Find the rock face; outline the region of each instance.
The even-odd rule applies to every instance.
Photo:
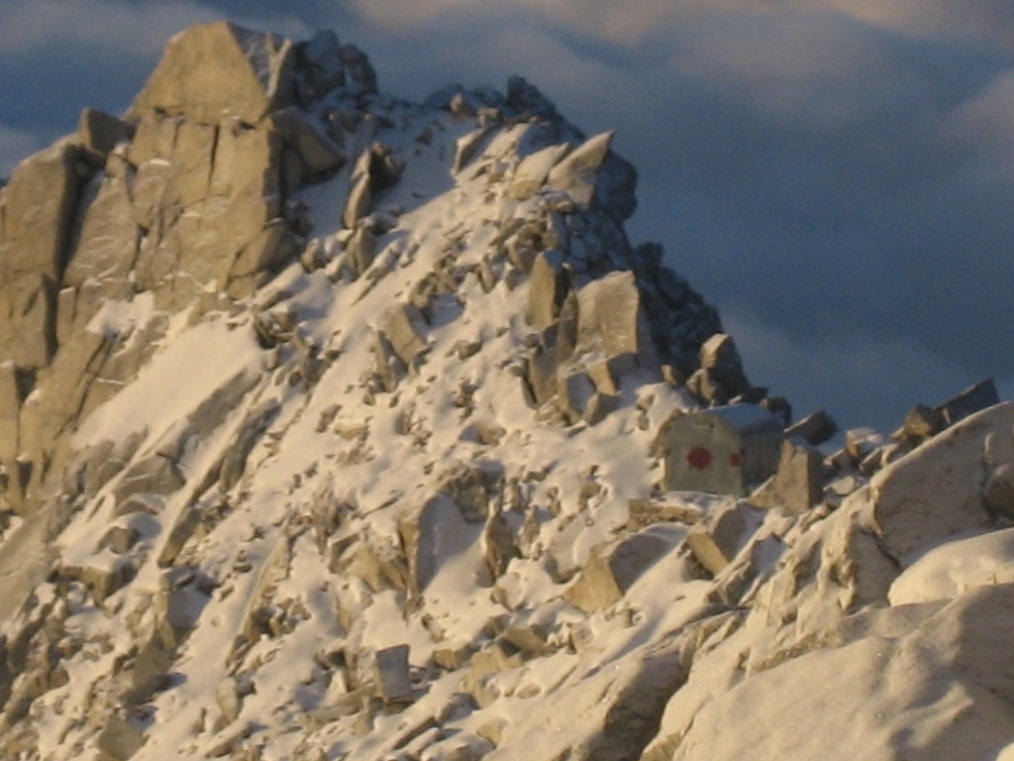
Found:
[[[23,162],[0,193],[0,697],[0,759],[206,759],[314,761],[396,759],[663,759],[896,757],[942,759],[1010,755],[1014,694],[1008,685],[1010,524],[1014,516],[1014,414],[983,387],[912,415],[894,441],[868,429],[847,432],[845,450],[826,458],[814,448],[834,426],[820,413],[789,428],[789,404],[751,385],[715,310],[666,266],[658,244],[631,245],[622,224],[633,211],[635,170],[611,149],[612,133],[586,136],[531,84],[515,76],[505,90],[446,87],[419,106],[379,93],[369,60],[329,31],[300,43],[218,22],[180,34],[124,118],[86,109],[74,135]]]
[[[253,126],[269,113],[294,103],[296,99],[295,47],[291,41],[275,35],[257,33],[223,21],[187,30],[169,41],[160,63],[131,107],[131,113],[137,115],[159,109],[171,116],[181,116],[200,123],[217,123],[224,118],[235,117]]]

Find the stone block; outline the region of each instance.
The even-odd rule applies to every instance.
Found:
[[[618,602],[632,585],[672,547],[666,538],[652,534],[650,530],[633,535],[606,551],[593,551],[577,579],[566,591],[562,597],[580,609],[589,613],[606,608]]]
[[[271,118],[272,127],[280,135],[282,139],[299,157],[311,177],[327,176],[340,169],[348,161],[339,146],[320,130],[300,108],[288,108],[274,113]]]
[[[918,404],[908,412],[902,426],[891,436],[896,440],[910,442],[914,444],[922,443],[938,433],[947,425],[943,415],[939,409],[928,407],[922,404]]]
[[[116,489],[116,501],[123,501],[136,494],[145,493],[161,495],[166,495],[176,491],[185,485],[185,480],[178,467],[171,459],[158,455],[153,455],[131,466]]]
[[[686,536],[686,543],[697,561],[711,574],[717,575],[730,563],[737,553],[746,531],[746,523],[741,509],[736,506],[723,512],[715,518],[709,521],[707,527],[697,527]]]
[[[412,367],[416,360],[425,349],[426,345],[422,336],[425,323],[419,310],[410,305],[399,305],[389,310],[383,324],[383,332],[391,347],[396,355],[406,367]]]
[[[128,720],[113,713],[107,720],[103,730],[99,735],[97,743],[99,750],[109,759],[113,761],[127,761],[139,751],[146,741],[143,732]]]
[[[102,159],[114,149],[117,145],[130,142],[134,135],[135,129],[134,125],[115,116],[96,109],[86,108],[82,111],[78,124],[78,139],[84,148],[99,155]]]
[[[563,264],[563,255],[557,251],[549,251],[538,254],[535,258],[529,281],[529,296],[526,316],[529,323],[536,330],[544,330],[557,319],[569,287],[569,275]]]
[[[571,152],[554,166],[547,178],[547,184],[551,187],[568,193],[575,203],[586,208],[590,208],[594,199],[599,172],[605,160],[614,132],[606,132],[592,137]]]
[[[701,346],[699,353],[700,370],[706,371],[708,381],[719,389],[725,400],[731,399],[747,390],[749,386],[738,350],[732,337],[723,333],[717,333],[708,338]],[[713,398],[717,395],[713,393],[709,398]]]
[[[410,647],[404,644],[378,650],[375,654],[374,675],[378,696],[388,704],[411,702],[413,694],[408,659]]]
[[[644,359],[648,349],[653,346],[647,332],[641,309],[640,293],[636,283],[634,273],[630,271],[617,271],[589,283],[577,292],[577,342],[574,351],[575,356],[593,355],[609,361],[614,372],[622,373],[631,369]]]
[[[785,433],[787,437],[798,437],[812,445],[817,446],[829,440],[839,431],[838,426],[831,416],[822,409],[804,418],[786,429]]]
[[[956,396],[945,402],[937,408],[947,426],[954,425],[970,415],[999,403],[1000,401],[993,379],[988,378],[966,389]]]
[[[783,443],[776,472],[769,480],[750,496],[750,505],[762,508],[781,508],[791,513],[801,513],[820,503],[823,493],[823,458],[818,450],[799,440],[786,439]]]

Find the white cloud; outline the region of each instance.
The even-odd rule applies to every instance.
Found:
[[[223,18],[222,12],[194,0],[4,0],[0,5],[0,54],[12,54],[49,46],[54,48],[54,55],[68,43],[100,52],[110,50],[129,55],[149,57],[161,50],[169,37],[193,24],[206,23]],[[230,19],[240,24],[300,37],[307,35],[308,27],[296,19],[272,18],[270,24],[257,17],[231,14]]]
[[[210,22],[221,15],[191,0],[171,0],[167,2],[128,2],[124,0],[76,0],[72,2],[57,0],[14,0],[0,4],[0,52],[15,53],[46,46],[61,46],[68,43],[97,49],[110,48],[131,54],[148,55],[162,47],[169,36],[191,24]]]
[[[351,7],[367,22],[396,33],[403,33],[465,15],[475,20],[498,18],[516,18],[522,13],[598,39],[620,45],[635,46],[650,38],[657,38],[677,33],[681,25],[697,20],[744,13],[755,17],[793,12],[840,13],[866,24],[914,36],[942,37],[1014,48],[1014,6],[1005,0],[793,0],[640,0],[624,3],[595,0],[499,0],[495,3],[484,0],[416,0],[408,4],[401,0],[353,0]]]

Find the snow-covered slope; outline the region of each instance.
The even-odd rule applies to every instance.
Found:
[[[713,308],[662,264],[658,246],[631,247],[621,225],[634,209],[634,170],[609,149],[611,134],[586,137],[529,83],[512,78],[505,93],[450,87],[417,106],[378,94],[366,57],[325,33],[304,44],[217,23],[180,34],[125,119],[86,111],[77,134],[22,164],[2,194],[0,300],[7,314],[0,368],[0,433],[6,490],[0,546],[0,757],[7,759],[513,759],[990,759],[1014,755],[1014,673],[1006,656],[1014,597],[1006,530],[1014,505],[1014,406],[996,405],[885,447],[859,434],[824,464],[806,443],[785,443],[777,473],[750,498],[672,489],[669,429],[680,415],[733,401],[786,426],[787,404],[749,385]]]

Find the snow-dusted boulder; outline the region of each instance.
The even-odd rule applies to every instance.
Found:
[[[983,501],[983,489],[991,470],[986,459],[987,440],[1003,448],[994,455],[998,465],[1014,459],[1014,403],[1007,402],[971,415],[904,457],[879,471],[870,483],[875,518],[884,548],[896,559],[901,560],[912,553],[926,550],[963,532],[984,530],[991,527],[993,520]]]

